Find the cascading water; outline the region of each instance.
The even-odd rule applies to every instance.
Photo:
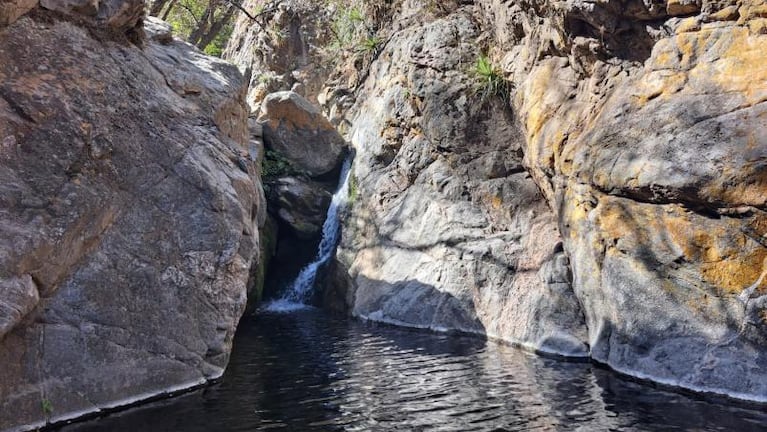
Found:
[[[340,224],[339,213],[345,206],[348,200],[350,170],[353,158],[349,156],[343,163],[339,178],[339,185],[332,198],[322,230],[322,237],[315,260],[303,268],[282,297],[266,305],[265,310],[276,312],[286,312],[304,308],[311,296],[319,269],[331,259],[336,249],[340,234]]]

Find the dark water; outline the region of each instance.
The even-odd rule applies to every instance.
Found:
[[[477,339],[412,332],[330,317],[321,312],[310,310],[286,315],[266,314],[247,319],[240,328],[230,366],[220,385],[80,424],[68,426],[61,431],[280,431],[714,431],[767,431],[767,411],[710,403],[625,380],[586,363],[570,363],[538,357],[516,349]]]

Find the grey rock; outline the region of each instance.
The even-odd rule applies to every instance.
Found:
[[[92,24],[118,30],[127,30],[138,26],[144,12],[145,0],[38,0],[43,8],[83,19]]]
[[[320,234],[332,196],[324,186],[310,181],[292,177],[284,177],[276,180],[271,186],[273,188],[274,200],[271,204],[276,211],[279,219],[291,227],[299,238],[308,239],[315,238]]]
[[[144,29],[151,39],[162,44],[170,44],[173,40],[172,26],[168,23],[154,17],[149,16],[144,19]]]
[[[333,22],[339,17],[340,11],[326,4],[293,0],[280,2],[280,7],[265,11],[273,32],[264,32],[244,15],[240,16],[235,23],[232,35],[223,56],[243,70],[249,69],[253,71],[250,88],[247,101],[256,111],[263,100],[270,92],[291,90],[295,84],[304,89],[300,93],[313,103],[317,102],[317,96],[325,82],[333,71],[333,67],[316,48],[329,44],[336,38],[332,29]],[[249,10],[261,6],[260,0],[245,0],[241,6]]]
[[[247,82],[231,64],[205,56],[180,41],[156,43],[152,33],[144,50],[128,42],[120,33],[89,32],[54,12],[45,21],[22,17],[0,32],[0,167],[0,383],[0,430],[28,429],[204,383],[221,375],[227,363],[235,328],[244,309],[251,264],[259,259],[259,221],[266,218],[257,162],[250,159],[245,98]],[[135,2],[101,1],[97,18],[123,29],[121,22],[132,22]],[[56,2],[55,7],[68,8],[78,2]]]
[[[0,280],[0,313],[0,339],[15,327],[20,324],[25,317],[36,307],[40,300],[37,288],[33,281],[31,276],[27,274],[20,277],[6,278]]]
[[[348,274],[348,292],[343,294],[353,315],[371,320],[413,327],[481,334],[541,351],[568,356],[588,356],[584,318],[571,287],[568,270],[554,216],[531,178],[521,170],[522,133],[509,119],[510,112],[499,99],[484,101],[475,89],[478,79],[459,66],[474,62],[478,48],[473,42],[480,34],[466,8],[428,24],[418,24],[394,34],[378,60],[371,67],[370,76],[350,113],[352,142],[357,152],[353,173],[359,190],[344,225],[342,244],[338,254],[340,272]]]

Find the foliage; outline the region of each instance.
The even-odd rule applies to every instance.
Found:
[[[41,408],[45,416],[48,417],[53,413],[53,406],[50,400],[46,399],[42,399],[41,402]]]
[[[295,175],[301,172],[295,168],[287,158],[275,150],[267,149],[262,162],[262,177],[266,179],[272,179],[285,176]]]
[[[360,45],[360,49],[365,52],[376,52],[379,48],[382,42],[380,38],[376,36],[372,36],[363,40]]]
[[[234,26],[230,23],[230,24],[225,25],[223,29],[217,34],[213,41],[204,48],[204,52],[209,55],[217,57],[221,57],[226,46],[234,30]]]
[[[502,76],[502,72],[495,66],[490,61],[488,57],[484,55],[480,55],[474,67],[474,74],[477,78],[478,82],[476,90],[481,96],[483,100],[495,96],[502,98],[506,102],[509,96],[510,88],[509,82]]]
[[[362,7],[354,4],[354,1],[350,2],[341,0],[337,0],[333,2],[335,6],[335,13],[330,28],[334,38],[331,48],[336,51],[352,51],[356,49],[365,52],[373,52],[381,45],[381,39],[375,35],[374,30],[370,27],[368,18],[363,11]]]
[[[158,16],[164,19],[172,26],[174,34],[178,37],[196,45],[203,50],[206,54],[220,57],[234,29],[234,19],[240,11],[228,0],[156,0],[151,4],[162,6],[158,11]]]
[[[349,177],[348,195],[348,199],[350,203],[354,203],[359,194],[359,186],[357,177],[354,174],[352,169],[349,174],[350,178]]]
[[[199,19],[203,14],[208,2],[204,0],[180,0],[170,11],[167,17],[168,23],[172,26],[174,34],[183,39],[187,39],[191,33],[198,24]]]

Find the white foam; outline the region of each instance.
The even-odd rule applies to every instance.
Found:
[[[305,304],[284,299],[278,299],[264,305],[259,309],[262,311],[276,313],[289,313],[294,312],[300,310],[309,309],[312,307]]]
[[[315,260],[302,269],[299,274],[281,298],[269,304],[265,309],[274,312],[288,312],[301,309],[295,305],[301,305],[310,300],[319,269],[333,257],[340,237],[340,213],[348,201],[350,169],[353,158],[349,157],[342,166],[337,190],[333,195],[322,230],[322,237]]]

